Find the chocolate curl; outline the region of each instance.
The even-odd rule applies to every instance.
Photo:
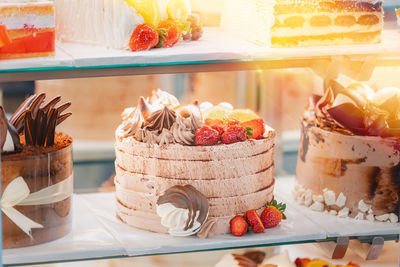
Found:
[[[60,114],[70,107],[71,103],[68,102],[58,107],[55,106],[60,102],[61,98],[59,95],[43,106],[43,103],[46,96],[45,94],[38,94],[40,95],[35,95],[25,100],[13,115],[13,120],[19,131],[25,133],[26,144],[34,146],[48,147],[54,145],[55,132],[55,128],[73,113]]]
[[[340,125],[345,128],[357,135],[366,135],[369,130],[365,127],[364,120],[364,113],[357,107],[351,103],[346,103],[330,108],[327,111],[330,116]]]

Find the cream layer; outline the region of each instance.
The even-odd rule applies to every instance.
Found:
[[[35,15],[18,16],[12,17],[2,17],[0,12],[0,25],[5,25],[8,30],[12,30],[28,28],[33,28],[37,29],[42,28],[54,28],[55,26],[55,21],[54,16],[50,15],[39,16]]]
[[[307,22],[304,27],[295,28],[281,27],[276,28],[272,30],[272,37],[280,37],[303,36],[316,36],[330,34],[342,33],[363,32],[372,32],[381,31],[383,28],[383,22],[376,25],[368,26],[356,24],[352,26],[348,27],[337,26],[317,27],[310,26]]]

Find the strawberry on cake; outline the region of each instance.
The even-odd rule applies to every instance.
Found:
[[[400,129],[399,113],[400,95],[400,89],[391,87],[382,89],[376,92],[364,84],[354,84],[345,88],[334,81],[326,81],[324,96],[311,96],[309,105],[303,114],[301,123],[302,131],[296,174],[297,184],[294,191],[297,201],[316,211],[325,211],[343,218],[349,217],[361,220],[378,221],[396,223],[400,214],[400,149],[399,145]]]
[[[136,108],[127,108],[123,114],[123,121],[116,131],[116,175],[115,179],[117,206],[117,217],[123,222],[133,227],[159,233],[167,233],[178,236],[192,235],[196,234],[201,237],[230,233],[230,220],[237,215],[243,215],[246,211],[253,210],[261,211],[266,203],[273,200],[274,177],[273,172],[274,131],[265,125],[263,119],[251,110],[234,110],[231,105],[224,103],[215,106],[207,102],[201,104],[197,101],[182,106],[175,97],[160,90],[154,90],[149,98],[141,97]]]
[[[198,40],[202,35],[202,29],[199,17],[195,14],[191,14],[191,8],[189,0],[149,0],[145,1],[139,0],[55,0],[57,17],[56,22],[58,40],[72,42],[78,42],[95,45],[105,46],[110,48],[137,51],[148,50],[155,47],[170,47],[174,45],[183,38],[185,40]]]

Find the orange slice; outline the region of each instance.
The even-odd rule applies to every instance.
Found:
[[[230,119],[235,119],[241,122],[249,121],[260,118],[255,112],[249,109],[237,109],[233,111],[232,111],[229,116]]]
[[[10,45],[11,44],[11,40],[8,33],[7,29],[5,25],[0,25],[0,47],[2,47],[6,45]]]

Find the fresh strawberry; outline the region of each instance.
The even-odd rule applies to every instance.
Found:
[[[177,43],[180,39],[182,36],[182,30],[178,24],[172,20],[166,20],[161,22],[160,22],[158,26],[158,31],[160,36],[159,41],[157,45],[157,47],[171,47]]]
[[[296,267],[306,267],[306,266],[311,260],[308,258],[297,258],[295,261],[295,263]]]
[[[241,122],[235,119],[230,118],[226,120],[225,121],[225,128],[228,128],[234,125],[239,125],[240,123]]]
[[[142,24],[137,27],[134,31],[131,37],[129,45],[132,51],[137,51],[148,50],[154,47],[158,44],[159,40],[159,37],[158,33],[154,28],[147,24]]]
[[[212,119],[208,118],[206,119],[205,120],[205,124],[209,125],[209,126],[218,131],[221,136],[224,132],[225,131],[224,126],[224,122],[222,120],[218,119]]]
[[[284,212],[286,208],[286,204],[282,203],[278,203],[276,202],[278,201],[274,200],[272,202],[268,203],[267,204],[261,215],[261,220],[265,228],[271,228],[276,227],[280,223],[282,219],[286,219],[286,217],[284,214]]]
[[[254,209],[246,212],[245,215],[247,221],[253,232],[257,233],[261,233],[264,232],[264,227],[262,222],[259,216],[255,210]]]
[[[233,125],[228,128],[225,131],[222,135],[221,138],[222,143],[226,144],[230,144],[247,140],[246,131],[242,126],[238,125]]]
[[[230,227],[231,233],[235,235],[236,236],[241,236],[246,233],[248,229],[248,225],[246,221],[243,217],[244,216],[236,215],[230,222]]]
[[[251,135],[249,131],[248,138],[251,139],[261,139],[264,134],[265,130],[265,126],[264,121],[262,118],[257,118],[259,119],[255,119],[248,121],[247,121],[240,123],[241,126],[248,130],[252,129],[251,130]]]
[[[219,132],[213,129],[209,126],[207,125],[203,125],[203,126],[199,128],[196,130],[195,141],[195,145],[200,146],[207,146],[214,145],[218,144],[220,138],[219,137]]]

